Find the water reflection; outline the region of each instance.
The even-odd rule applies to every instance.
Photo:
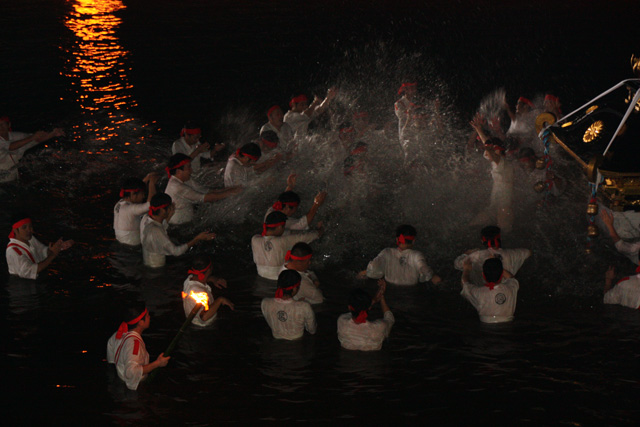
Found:
[[[127,78],[129,52],[120,46],[116,31],[123,20],[114,14],[126,7],[120,0],[71,0],[71,9],[64,22],[66,27],[74,33],[75,37],[71,45],[61,47],[67,55],[65,71],[62,73],[71,80],[72,91],[74,99],[86,114],[81,132],[88,132],[93,140],[104,142],[113,137],[117,136],[120,126],[134,119],[127,112],[138,104],[131,93],[132,85]]]

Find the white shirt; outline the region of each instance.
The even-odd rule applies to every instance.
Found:
[[[286,152],[291,150],[294,148],[292,147],[294,136],[294,131],[288,123],[283,123],[279,131],[270,123],[268,122],[262,126],[260,130],[260,134],[266,131],[271,131],[275,132],[279,139],[278,147]]]
[[[425,282],[429,280],[433,277],[433,271],[427,264],[424,256],[421,252],[411,249],[406,249],[402,251],[397,248],[387,248],[381,251],[377,257],[368,264],[367,269],[367,277],[377,279],[384,277],[386,281],[398,285],[414,285],[420,282]]]
[[[620,281],[608,291],[604,294],[604,304],[617,304],[634,309],[640,308],[640,275],[634,275]]]
[[[120,339],[116,339],[116,333],[113,334],[108,341],[107,348],[107,359],[108,363],[115,363],[117,372],[120,379],[124,381],[127,387],[132,390],[136,390],[141,380],[145,378],[143,374],[143,366],[149,364],[149,356],[141,336],[136,332],[130,331],[123,334]]]
[[[290,126],[294,133],[295,137],[306,136],[308,133],[308,126],[312,119],[312,118],[305,114],[298,112],[294,112],[290,110],[284,115],[283,121]]]
[[[620,240],[614,244],[618,251],[625,256],[632,262],[637,265],[639,262],[639,256],[638,252],[640,249],[640,242],[631,243],[621,240]]]
[[[23,278],[32,279],[37,279],[38,270],[38,263],[44,261],[48,255],[48,246],[43,244],[34,237],[32,237],[27,244],[17,239],[11,238],[7,246],[6,253],[7,264],[9,273]]]
[[[283,264],[284,264],[286,252],[292,248],[296,243],[301,242],[309,243],[318,238],[319,234],[315,231],[303,233],[279,236],[271,236],[253,235],[251,243],[254,263],[256,264],[258,274],[262,277],[272,280],[277,280]]]
[[[192,290],[195,293],[207,292],[208,302],[209,305],[213,304],[214,300],[212,293],[211,288],[208,284],[204,284],[196,280],[191,280],[195,277],[192,275],[188,276],[183,285],[183,292],[188,295],[183,298],[183,307],[187,318],[197,303],[194,299],[188,296]],[[216,312],[211,318],[206,321],[202,321],[201,314],[205,311],[202,308],[197,315],[192,319],[192,324],[203,327],[211,325],[215,320],[217,316]]]
[[[306,214],[303,217],[297,218],[287,217],[285,225],[285,230],[302,231],[310,229],[309,228]],[[264,220],[271,213],[275,211],[274,207],[270,207],[265,215]]]
[[[293,298],[296,300],[303,300],[313,305],[323,303],[324,299],[322,291],[314,284],[319,280],[313,271],[307,270],[305,271],[297,271],[301,276],[301,282],[299,290]],[[283,271],[287,270],[287,264],[282,266],[278,274]]]
[[[141,218],[149,209],[149,202],[141,203],[133,203],[122,198],[116,204],[114,208],[114,222],[113,226],[116,238],[121,243],[133,246],[140,245],[140,224]]]
[[[178,224],[183,224],[193,220],[194,210],[193,205],[196,203],[203,203],[207,192],[205,188],[199,185],[190,179],[185,183],[172,174],[164,193],[170,195],[175,206],[175,212],[168,223],[173,225]]]
[[[468,255],[464,254],[457,257],[454,262],[454,267],[462,272],[465,259],[469,257],[472,263],[472,269],[470,277],[472,283],[478,285],[484,285],[485,281],[483,277],[483,266],[485,261],[494,256],[501,259],[504,270],[509,271],[512,275],[516,275],[518,271],[526,260],[532,255],[530,249],[518,249],[488,248],[484,249],[476,250]]]
[[[230,156],[226,165],[224,173],[224,183],[225,187],[240,186],[246,186],[255,175],[252,167],[244,166],[235,155]]]
[[[264,298],[261,303],[261,309],[264,316],[272,331],[273,337],[277,339],[295,340],[302,337],[305,329],[311,334],[315,334],[317,326],[315,315],[309,303],[302,301],[296,301],[292,299]]]
[[[146,213],[141,220],[141,239],[144,265],[155,268],[164,266],[166,262],[166,255],[178,256],[183,254],[189,249],[186,243],[182,245],[175,245],[169,238],[167,231],[168,225],[165,221],[161,224],[153,219]]]
[[[495,323],[508,322],[513,320],[513,315],[515,311],[517,299],[517,293],[520,285],[516,279],[511,278],[502,281],[494,286],[493,291],[484,285],[479,286],[466,282],[462,284],[462,290],[461,295],[469,301],[477,310],[481,321],[485,323]]]
[[[10,182],[16,180],[18,177],[18,164],[20,160],[24,155],[27,150],[37,145],[38,141],[32,141],[17,150],[10,151],[9,148],[10,144],[15,141],[21,140],[30,136],[30,134],[19,132],[9,132],[7,140],[0,136],[0,182]]]
[[[337,321],[337,328],[338,338],[343,348],[350,350],[373,351],[380,350],[384,341],[389,335],[391,329],[395,321],[394,314],[390,311],[386,311],[383,318],[372,322],[366,321],[360,324],[355,323],[351,313],[342,314]]]
[[[188,145],[183,136],[172,144],[172,154],[181,153],[191,157],[191,154],[202,144],[198,143],[192,145]],[[206,151],[201,153],[197,157],[193,158],[191,163],[193,172],[196,173],[201,169],[201,158],[211,159],[210,151]]]

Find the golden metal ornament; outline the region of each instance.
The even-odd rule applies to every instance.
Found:
[[[596,225],[589,225],[587,229],[587,235],[590,237],[596,237],[599,235],[599,231]]]
[[[535,164],[535,168],[540,170],[545,169],[546,165],[546,163],[544,159],[542,158],[538,158],[540,159],[537,159]]]
[[[544,112],[537,116],[535,123],[536,132],[540,134],[540,131],[548,126],[553,125],[557,120],[556,116],[552,113],[548,112]]]
[[[587,115],[591,113],[599,108],[598,105],[594,105],[590,107],[584,112],[587,114]]]
[[[589,126],[589,128],[584,132],[583,140],[585,143],[589,143],[593,141],[599,137],[604,127],[603,121],[599,120]]]
[[[569,126],[573,125],[573,122],[571,121],[569,121],[564,123],[560,126],[563,128],[569,127]]]
[[[545,187],[546,187],[544,182],[542,181],[538,181],[538,182],[534,184],[533,188],[535,192],[540,193],[544,191]]]
[[[597,215],[599,210],[598,204],[596,203],[589,203],[587,207],[587,214],[590,215]]]

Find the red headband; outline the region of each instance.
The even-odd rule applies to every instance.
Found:
[[[11,231],[8,236],[10,238],[15,238],[15,234],[13,230],[20,227],[24,225],[32,222],[30,218],[25,218],[13,224],[11,228]]]
[[[280,223],[275,223],[271,224],[263,223],[263,229],[262,236],[265,236],[267,231],[267,228],[276,228],[279,226],[284,225],[287,223],[285,222],[278,222]]]
[[[489,149],[493,149],[494,151],[496,150],[502,152],[506,151],[507,150],[503,147],[498,145],[492,144],[485,144],[485,147]]]
[[[264,138],[261,138],[262,142],[268,147],[271,148],[276,148],[278,144],[278,142],[276,142],[270,141]]]
[[[164,209],[170,206],[168,205],[170,204],[164,204],[156,207],[152,206],[149,207],[149,216],[152,216],[156,210]]]
[[[482,236],[482,243],[486,242],[488,248],[500,248],[500,244],[499,242],[501,238],[500,234],[495,235],[491,240],[484,236]]]
[[[303,94],[293,97],[290,101],[289,106],[292,107],[294,103],[299,103],[307,101],[309,99]]]
[[[267,116],[269,116],[276,110],[280,108],[280,106],[279,105],[275,105],[271,107],[270,107],[267,112]]]
[[[194,135],[201,134],[201,128],[188,128],[185,127],[181,130],[180,134],[181,136],[190,135]]]
[[[180,168],[190,163],[192,159],[188,158],[183,160],[176,165],[172,167],[167,166],[165,169],[167,173],[169,178],[171,178],[171,170],[179,169]]]
[[[236,156],[242,156],[240,155],[247,157],[252,160],[256,161],[260,158],[257,156],[255,156],[241,151],[240,147],[236,152]]]
[[[303,256],[299,257],[291,254],[291,253],[290,249],[286,254],[285,257],[285,261],[293,260],[300,261],[308,260],[312,258],[312,254],[310,254]]]
[[[142,190],[138,188],[134,189],[124,189],[124,188],[120,190],[119,196],[122,198],[124,197],[126,192],[135,193],[139,192]]]
[[[360,324],[365,323],[368,316],[368,314],[367,310],[363,310],[358,313],[357,317],[353,319],[356,324]],[[355,310],[352,306],[348,306],[349,310],[353,312]]]
[[[0,119],[0,121],[4,121],[5,122],[10,123],[10,120],[8,116],[1,116]]]
[[[128,332],[128,325],[132,325],[137,323],[143,319],[146,315],[148,311],[146,307],[143,312],[137,317],[127,322],[122,322],[120,325],[116,334],[116,339],[120,339],[124,333]]]
[[[192,274],[197,276],[197,277],[200,282],[204,282],[205,274],[211,267],[211,261],[205,268],[201,270],[197,270],[193,269],[188,270],[188,274]]]
[[[363,145],[358,147],[357,147],[351,151],[350,155],[355,155],[365,153],[367,150],[367,146]]]
[[[401,235],[397,237],[397,243],[398,245],[402,244],[411,243],[415,240],[415,236],[399,234]]]
[[[495,286],[496,285],[502,280],[504,273],[504,269],[497,281],[493,282],[487,282],[483,285],[489,288],[491,290],[493,290]],[[486,281],[486,277],[483,271],[483,277]]]
[[[297,202],[282,202],[278,200],[272,206],[273,209],[277,211],[281,211],[285,205],[288,206],[295,207],[299,206]]]
[[[559,100],[559,98],[551,94],[547,94],[544,99],[547,100],[554,102],[558,102]]]
[[[275,299],[276,298],[282,299],[284,295],[284,291],[287,290],[291,290],[291,291],[299,287],[301,283],[300,281],[297,283],[286,288],[277,288],[275,295]]]
[[[524,97],[520,97],[518,100],[518,102],[521,102],[528,105],[532,108],[534,108],[534,105],[532,101]]]
[[[402,94],[405,90],[408,87],[417,86],[417,82],[413,82],[409,83],[403,83],[399,89],[398,92],[398,94]]]

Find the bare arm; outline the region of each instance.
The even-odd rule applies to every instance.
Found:
[[[613,223],[614,221],[613,214],[610,212],[603,209],[600,213],[601,220],[605,224],[614,243],[616,243],[621,240],[621,239],[614,227]]]
[[[243,191],[243,186],[234,186],[232,187],[228,187],[226,188],[213,190],[206,194],[204,198],[204,202],[212,202],[224,199],[232,195],[238,194]]]
[[[155,361],[148,364],[142,366],[143,370],[143,375],[145,375],[158,368],[167,366],[170,356],[166,357],[165,358],[164,353],[161,353]]]
[[[223,297],[219,297],[214,300],[213,304],[209,308],[209,310],[200,313],[200,316],[203,321],[206,321],[212,318],[217,312],[219,308],[223,305],[225,305],[231,308],[231,310],[234,310],[234,304],[230,302],[227,298]]]

